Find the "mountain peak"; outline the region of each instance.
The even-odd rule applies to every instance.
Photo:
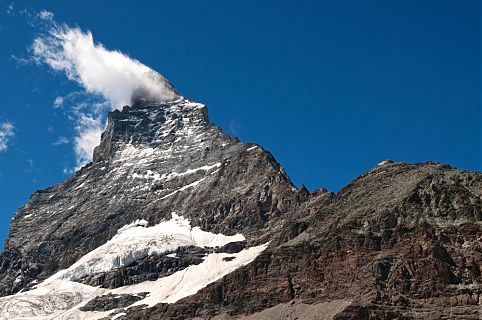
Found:
[[[64,182],[34,194],[14,216],[5,250],[0,256],[0,295],[9,295],[0,299],[0,320],[16,318],[56,319],[99,318],[105,316],[126,319],[185,319],[218,315],[221,311],[236,316],[274,308],[287,308],[285,313],[293,314],[303,301],[309,301],[323,309],[335,307],[336,319],[359,319],[360,313],[376,320],[380,310],[399,319],[440,319],[448,302],[472,314],[478,313],[482,262],[480,251],[482,211],[482,174],[456,170],[438,163],[408,164],[385,160],[335,194],[322,190],[311,193],[303,186],[298,190],[271,154],[258,145],[232,139],[209,121],[206,106],[178,96],[169,100],[139,88],[133,96],[132,105],[111,112],[99,146],[94,150],[94,162]],[[425,317],[426,311],[435,312],[432,318]]]
[[[166,79],[156,72],[150,72],[149,77],[155,85],[153,88],[150,83],[144,84],[134,89],[131,95],[131,106],[136,107],[142,107],[151,104],[158,104],[175,101],[183,98],[177,91],[173,85]]]
[[[182,146],[186,149],[197,148],[193,143],[204,135],[213,130],[220,133],[220,129],[210,124],[205,106],[181,97],[175,101],[163,102],[154,102],[148,98],[138,98],[132,106],[125,106],[122,111],[116,110],[108,114],[108,123],[106,129],[102,135],[100,145],[94,149],[94,162],[108,159],[118,150],[123,149],[126,144],[143,145],[158,149],[167,149]]]

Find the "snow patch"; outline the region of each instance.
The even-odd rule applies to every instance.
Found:
[[[131,178],[136,179],[140,179],[158,181],[168,181],[174,178],[189,175],[201,171],[205,171],[207,172],[214,168],[218,168],[221,166],[221,162],[213,164],[207,165],[192,169],[189,169],[185,171],[180,173],[176,172],[172,172],[168,174],[164,174],[160,175],[159,173],[154,172],[150,170],[146,170],[146,174],[133,173]]]
[[[73,189],[76,190],[77,190],[81,188],[85,185],[85,182],[82,183],[78,186]]]
[[[135,261],[150,255],[174,251],[181,247],[191,246],[206,247],[211,247],[222,246],[230,242],[242,241],[246,239],[240,234],[229,236],[202,231],[199,227],[192,228],[188,219],[182,217],[172,212],[172,218],[168,221],[163,222],[151,227],[147,227],[148,223],[146,220],[138,220],[119,229],[117,233],[113,238],[103,245],[88,253],[67,269],[59,272],[45,281],[50,282],[60,279],[75,281],[80,279],[85,276],[105,272],[125,266],[129,265]]]
[[[133,306],[145,304],[149,306],[153,306],[159,303],[174,303],[183,298],[194,294],[209,284],[218,280],[240,267],[250,263],[263,251],[267,248],[267,244],[259,246],[245,249],[236,254],[218,253],[212,253],[207,256],[201,264],[190,266],[169,276],[153,281],[147,281],[138,284],[125,286],[111,291],[115,294],[132,294],[145,292],[149,293],[147,297],[136,302]],[[235,258],[229,261],[224,260],[227,256]]]
[[[202,170],[203,171],[208,171],[214,168],[218,168],[222,165],[221,164],[220,162],[210,165],[206,165],[198,168],[193,169],[189,169],[181,173],[173,172],[166,177],[169,179],[170,179],[177,176],[183,176],[191,174]]]
[[[197,186],[200,183],[207,178],[205,177],[201,179],[193,182],[178,189],[160,198],[160,200],[163,200],[176,194],[179,192],[183,191],[189,188]]]
[[[387,165],[392,164],[395,162],[391,160],[384,160],[380,162],[377,165],[378,167]]]
[[[117,319],[127,314],[124,312],[120,312],[122,313],[119,313],[115,315],[110,319],[114,320]]]
[[[138,220],[119,229],[117,234],[104,245],[90,252],[69,268],[58,272],[31,290],[0,298],[0,320],[25,319],[51,320],[58,319],[100,319],[111,314],[114,310],[99,312],[81,312],[80,308],[95,297],[108,294],[136,294],[149,292],[145,298],[136,302],[133,306],[145,304],[151,306],[161,303],[174,303],[183,298],[194,294],[211,283],[220,279],[240,267],[250,263],[266,248],[267,244],[245,249],[235,254],[219,253],[212,253],[206,256],[203,262],[154,281],[148,281],[115,289],[106,289],[87,285],[71,281],[81,276],[102,270],[109,270],[141,254],[160,253],[185,245],[192,245],[202,247],[212,247],[221,246],[230,242],[246,240],[243,235],[225,236],[204,231],[197,227],[191,228],[189,220],[172,213],[172,218],[149,228],[146,220]],[[114,319],[123,314],[123,310],[119,310]],[[229,256],[233,259],[223,259]]]

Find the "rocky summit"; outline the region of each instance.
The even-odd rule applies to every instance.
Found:
[[[137,93],[130,105],[109,114],[107,127],[90,163],[64,182],[32,194],[28,203],[19,209],[12,219],[9,238],[0,257],[0,319],[344,319],[482,319],[482,265],[482,173],[459,170],[440,163],[411,164],[383,161],[335,194],[323,189],[310,192],[304,187],[297,189],[271,154],[258,145],[232,139],[209,121],[206,106],[178,96],[174,101],[160,102]]]

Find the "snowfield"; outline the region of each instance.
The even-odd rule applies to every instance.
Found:
[[[222,246],[230,242],[242,241],[246,239],[240,234],[229,236],[202,231],[199,227],[191,228],[189,221],[184,218],[172,213],[172,219],[151,227],[146,227],[148,223],[144,220],[138,220],[119,229],[117,234],[105,244],[88,253],[67,269],[57,273],[45,281],[53,281],[59,279],[63,279],[75,281],[85,276],[108,271],[128,265],[137,260],[144,258],[149,255],[160,254],[175,250],[180,247],[194,246],[201,247],[211,247]]]
[[[107,294],[136,294],[144,292],[150,293],[143,299],[138,301],[133,305],[145,305],[152,306],[159,303],[173,303],[196,292],[240,267],[250,263],[266,248],[267,244],[245,249],[235,254],[221,253],[212,253],[207,255],[202,263],[194,265],[157,280],[111,289],[89,286],[75,281],[85,276],[116,269],[153,254],[161,254],[174,251],[178,248],[187,246],[208,247],[222,246],[228,243],[246,240],[243,235],[225,236],[204,231],[197,227],[191,228],[189,220],[172,213],[172,219],[148,228],[146,220],[138,220],[121,228],[113,238],[103,245],[88,253],[67,269],[58,272],[36,286],[31,290],[0,298],[0,320],[26,319],[99,319],[110,315],[114,310],[103,312],[83,312],[78,309],[95,297]],[[125,310],[119,309],[117,313],[118,317]]]

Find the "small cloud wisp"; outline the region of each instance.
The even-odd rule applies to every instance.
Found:
[[[8,148],[8,144],[11,138],[15,135],[14,128],[13,124],[9,122],[2,122],[4,123],[0,123],[0,152],[6,151]]]
[[[60,108],[62,105],[64,101],[64,98],[60,96],[58,96],[54,101],[54,108]]]

